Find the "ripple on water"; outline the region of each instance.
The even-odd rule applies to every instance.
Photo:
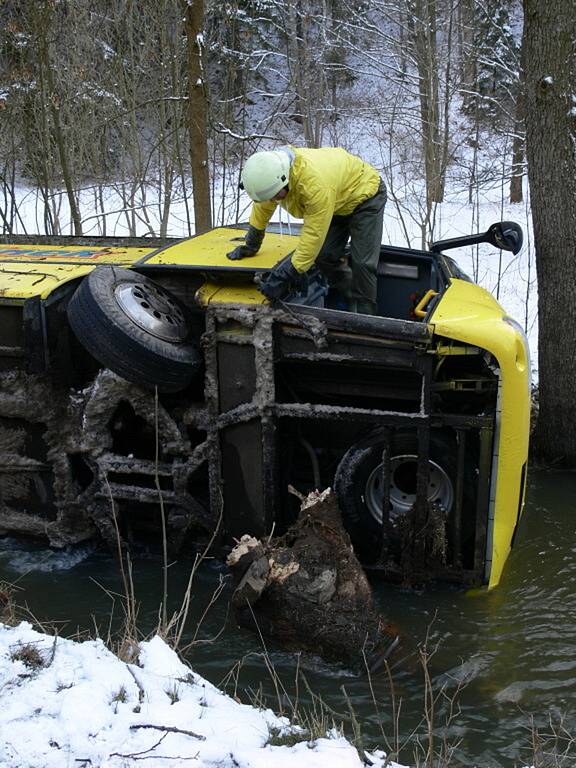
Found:
[[[0,544],[0,558],[8,576],[10,571],[18,575],[36,572],[49,572],[70,570],[93,554],[96,548],[94,544],[88,544],[69,549],[57,550],[46,548],[30,550],[21,543],[11,539],[1,539]]]

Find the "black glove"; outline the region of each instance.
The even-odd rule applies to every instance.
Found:
[[[238,260],[253,256],[258,252],[264,238],[265,232],[264,230],[259,230],[250,225],[248,229],[244,240],[244,244],[237,247],[232,251],[227,254],[227,258],[231,260]]]
[[[307,291],[308,287],[308,278],[306,273],[299,273],[293,266],[290,255],[278,264],[268,273],[261,278],[258,286],[260,291],[271,301],[277,301],[282,299],[292,293],[301,293]]]

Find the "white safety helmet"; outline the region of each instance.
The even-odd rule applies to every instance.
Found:
[[[271,200],[280,190],[288,184],[290,167],[292,159],[291,153],[285,150],[273,150],[271,151],[259,151],[250,156],[246,162],[241,174],[241,186],[253,201],[258,202]]]

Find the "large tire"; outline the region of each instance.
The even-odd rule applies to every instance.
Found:
[[[129,270],[116,267],[102,266],[95,269],[82,282],[70,300],[68,307],[68,320],[79,342],[103,365],[127,380],[149,388],[157,386],[162,392],[175,392],[186,388],[198,374],[203,365],[200,351],[190,338],[189,326],[186,320],[186,309],[166,290],[148,278]]]
[[[334,483],[345,526],[349,533],[355,549],[362,562],[371,563],[378,557],[383,536],[381,506],[382,490],[380,485],[383,443],[376,434],[350,448],[343,457],[337,469]],[[390,447],[390,498],[389,523],[386,534],[391,554],[395,554],[400,528],[399,522],[411,509],[416,497],[417,438],[415,433],[399,432],[392,437]],[[456,483],[456,462],[457,448],[455,440],[444,435],[432,432],[430,440],[430,473],[428,491],[428,499],[444,508],[449,514],[454,502]],[[469,457],[465,468],[463,510],[470,514],[475,508],[475,464]],[[463,541],[464,545],[473,533],[474,521],[472,515],[463,527]]]

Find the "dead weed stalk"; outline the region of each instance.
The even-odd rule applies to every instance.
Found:
[[[576,736],[571,728],[566,722],[566,717],[562,715],[554,716],[550,713],[546,726],[537,726],[533,714],[529,718],[530,748],[530,760],[533,768],[572,768],[576,763]]]

